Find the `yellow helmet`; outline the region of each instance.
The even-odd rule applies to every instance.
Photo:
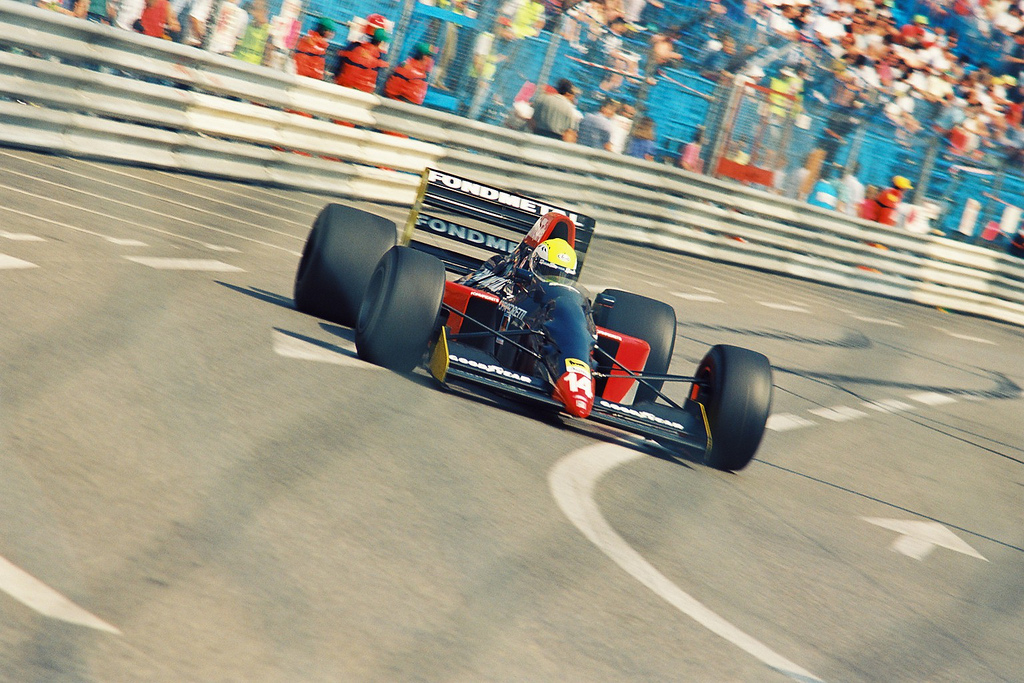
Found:
[[[569,282],[575,279],[577,264],[577,257],[576,253],[566,240],[559,238],[551,238],[538,245],[529,259],[529,269],[536,276],[546,281],[562,283]]]
[[[894,186],[900,189],[907,190],[913,189],[911,181],[905,177],[900,175],[898,175],[893,177],[892,182]]]

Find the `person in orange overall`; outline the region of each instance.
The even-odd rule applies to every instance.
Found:
[[[416,104],[422,104],[426,96],[428,85],[427,80],[434,63],[431,46],[426,43],[418,43],[412,50],[410,55],[403,64],[396,68],[385,84],[384,93],[386,97]]]
[[[898,208],[902,200],[905,191],[912,189],[912,184],[906,177],[897,175],[892,178],[892,186],[878,193],[874,200],[878,207],[877,214],[875,220],[881,224],[895,226],[897,222]]]
[[[335,80],[337,84],[370,93],[376,92],[379,72],[388,65],[382,58],[384,52],[381,45],[388,40],[384,16],[372,13],[367,19],[365,30],[370,40],[351,42],[339,52],[340,62]]]
[[[324,76],[326,59],[325,55],[335,31],[335,25],[333,21],[326,18],[321,18],[314,28],[298,41],[293,56],[295,63],[297,75],[323,80]]]

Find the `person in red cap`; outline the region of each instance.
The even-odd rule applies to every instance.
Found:
[[[335,80],[337,84],[370,93],[376,92],[379,72],[388,65],[382,58],[384,53],[381,45],[388,40],[384,17],[379,14],[370,14],[366,20],[365,32],[369,40],[351,42],[339,52],[340,62]]]
[[[328,48],[330,39],[334,36],[335,25],[333,21],[327,18],[321,18],[309,32],[297,42],[293,56],[297,75],[323,80],[325,70],[326,52]]]
[[[898,208],[902,200],[905,191],[912,189],[912,184],[906,177],[898,175],[892,178],[892,186],[879,192],[874,201],[878,208],[874,220],[885,225],[895,226],[897,222]]]
[[[384,95],[389,98],[396,99],[416,104],[422,104],[426,96],[428,85],[427,80],[434,63],[431,46],[426,43],[418,43],[403,64],[396,68],[385,84]]]

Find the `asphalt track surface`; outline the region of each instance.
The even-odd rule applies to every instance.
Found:
[[[322,196],[0,149],[0,520],[0,680],[14,681],[1024,681],[1024,333],[1016,327],[597,239],[582,278],[595,289],[617,285],[671,302],[680,316],[674,369],[688,373],[712,343],[732,343],[763,351],[772,360],[776,387],[770,428],[756,461],[738,475],[724,474],[607,432],[544,422],[501,400],[442,390],[424,375],[400,376],[357,361],[350,331],[295,312],[290,295],[299,252]]]

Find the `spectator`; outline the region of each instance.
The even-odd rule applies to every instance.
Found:
[[[875,200],[878,195],[879,189],[876,185],[868,185],[865,189],[864,199],[860,204],[857,210],[857,216],[862,219],[867,220],[876,220],[878,206]]]
[[[655,160],[657,148],[655,142],[655,125],[653,119],[647,116],[644,116],[639,119],[634,130],[627,149],[627,155],[630,156],[651,161]]]
[[[323,81],[325,73],[326,52],[330,41],[335,32],[335,25],[333,21],[327,18],[320,18],[312,29],[297,43],[293,57],[297,74]]]
[[[531,121],[531,127],[534,133],[540,135],[569,142],[576,142],[578,126],[577,110],[575,106],[576,90],[572,83],[567,79],[560,79],[553,93],[545,92],[539,95],[534,104],[534,112]]]
[[[875,195],[874,202],[878,206],[872,219],[884,225],[895,226],[897,222],[899,207],[905,191],[912,189],[912,184],[906,177],[898,175],[892,178],[892,186]]]
[[[394,71],[385,83],[384,95],[389,98],[401,100],[414,104],[423,104],[428,88],[428,77],[433,66],[432,49],[429,44],[421,42],[415,45],[408,58],[398,67]]]
[[[618,111],[612,119],[613,126],[609,142],[613,153],[622,154],[625,150],[626,143],[629,133],[632,128],[636,111],[634,106],[624,102],[620,107]]]
[[[680,154],[677,162],[679,167],[690,172],[699,173],[703,173],[703,161],[701,157],[701,153],[704,142],[704,127],[697,127],[690,142],[681,148]]]
[[[808,197],[807,202],[809,205],[832,210],[836,209],[838,202],[838,192],[832,179],[833,171],[832,167],[825,167],[812,189]]]
[[[271,19],[269,33],[270,37],[264,61],[272,68],[286,70],[297,63],[294,59],[290,59],[292,50],[297,47],[301,26],[297,18],[301,7],[300,0],[284,0],[279,13]],[[333,36],[333,24],[331,30]]]
[[[860,168],[858,163],[854,162],[845,172],[839,182],[837,190],[838,196],[837,209],[850,216],[857,216],[859,209],[865,198],[865,187],[858,177]]]
[[[238,5],[239,0],[220,0],[216,18],[211,31],[208,45],[208,49],[215,54],[229,54],[233,52],[238,41],[245,32],[248,22],[248,13]]]
[[[121,29],[134,31],[142,33],[137,24],[147,6],[146,0],[121,0],[118,4],[117,12],[114,24]],[[159,34],[163,37],[164,33]]]
[[[578,143],[587,147],[612,151],[611,138],[614,127],[613,118],[617,112],[619,107],[618,103],[610,98],[606,98],[601,104],[598,111],[586,114],[579,123],[578,136]]]
[[[270,32],[265,0],[251,0],[247,7],[248,19],[247,25],[243,35],[236,46],[233,56],[241,60],[256,64],[263,64]]]
[[[174,14],[169,0],[146,0],[145,7],[138,18],[134,23],[134,30],[147,35],[160,38],[169,38],[167,30],[176,31],[180,30],[177,18]]]
[[[340,62],[335,81],[338,85],[355,88],[364,92],[372,93],[376,91],[379,72],[388,65],[382,58],[384,53],[381,45],[388,40],[384,17],[379,14],[372,14],[367,17],[367,21],[364,31],[368,39],[351,42],[339,52]]]
[[[75,17],[86,19],[91,22],[109,25],[113,23],[116,18],[117,10],[117,3],[113,0],[77,0],[75,4],[72,12]]]

